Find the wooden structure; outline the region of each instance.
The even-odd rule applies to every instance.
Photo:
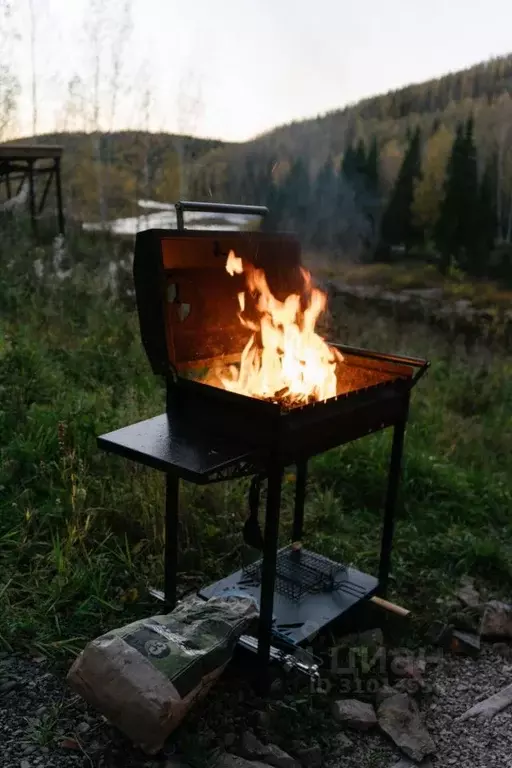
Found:
[[[61,179],[61,159],[63,148],[57,145],[13,144],[0,144],[0,185],[5,184],[7,200],[10,200],[20,194],[25,183],[28,182],[28,195],[33,233],[37,235],[37,221],[45,206],[52,183],[54,181],[56,194],[58,225],[59,233],[64,234],[64,221]],[[44,185],[37,201],[36,178],[44,178]]]

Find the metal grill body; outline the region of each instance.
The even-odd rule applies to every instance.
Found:
[[[200,590],[204,599],[234,587],[250,592],[261,604],[257,651],[262,673],[269,662],[272,638],[296,645],[308,640],[316,632],[375,593],[385,596],[389,574],[394,512],[411,389],[428,368],[426,360],[386,354],[335,344],[344,357],[338,368],[337,397],[292,408],[279,403],[255,399],[211,385],[203,373],[216,362],[237,362],[248,337],[237,318],[237,284],[224,270],[229,250],[264,269],[272,292],[278,299],[303,290],[299,245],[294,236],[259,232],[193,232],[182,229],[168,231],[152,230],[137,234],[134,264],[134,278],[142,341],[153,371],[166,379],[166,413],[98,438],[100,447],[167,473],[166,504],[165,599],[170,608],[176,603],[176,580],[179,478],[201,484],[260,474],[267,478],[266,504],[262,560]],[[379,574],[372,576],[304,549],[286,548],[278,552],[278,542],[282,479],[285,467],[296,465],[296,482],[292,542],[302,541],[308,460],[319,453],[391,426],[394,431],[383,522]],[[181,203],[177,204],[178,222],[183,228],[183,210],[238,211],[238,207]],[[254,210],[244,206],[241,212]]]

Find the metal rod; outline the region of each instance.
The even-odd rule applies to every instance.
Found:
[[[268,208],[263,206],[247,205],[238,205],[219,203],[200,202],[188,201],[178,201],[175,205],[177,220],[177,229],[180,231],[184,230],[184,211],[193,212],[212,213],[245,214],[258,215],[264,218],[268,213]]]
[[[29,191],[30,211],[32,227],[34,237],[37,233],[36,215],[35,204],[35,194],[34,183],[33,166],[33,162],[29,162],[28,168],[29,182]]]
[[[177,474],[170,472],[166,476],[165,524],[164,580],[164,586],[165,600],[169,609],[173,610],[176,604],[177,574],[178,542],[179,491],[179,478]]]
[[[258,632],[258,670],[260,675],[259,682],[263,691],[268,683],[268,667],[270,655],[273,615],[273,610],[278,540],[281,493],[283,467],[276,464],[269,470],[268,481],[263,553],[261,581],[260,614]]]
[[[53,170],[49,170],[48,175],[43,192],[43,194],[39,205],[38,212],[40,214],[42,213],[46,200],[53,176]]]
[[[294,514],[292,534],[292,541],[297,542],[302,540],[303,533],[304,511],[307,476],[307,460],[303,460],[297,464],[296,473]]]
[[[356,356],[360,356],[387,362],[400,363],[420,367],[427,367],[431,364],[424,359],[413,357],[382,353],[371,350],[344,345],[330,342],[330,345],[338,349],[342,352]]]
[[[394,425],[391,455],[388,478],[388,484],[385,505],[379,568],[379,583],[378,592],[380,597],[386,597],[390,570],[392,544],[394,529],[394,514],[400,478],[402,456],[407,415]]]
[[[27,174],[26,173],[20,178],[20,182],[16,192],[16,196],[18,196],[20,193],[25,182]]]
[[[61,165],[60,158],[56,158],[55,163],[55,174],[56,192],[58,211],[58,221],[59,233],[63,235],[65,231],[65,226],[63,208],[62,192],[61,183]]]

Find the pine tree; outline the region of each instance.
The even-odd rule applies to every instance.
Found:
[[[458,125],[448,165],[443,200],[436,232],[436,240],[441,253],[440,269],[445,273],[454,259],[460,268],[477,273],[480,269],[478,264],[481,254],[481,240],[479,234],[479,193],[476,150],[473,134],[473,119],[470,117],[465,124]]]
[[[282,189],[283,201],[283,221],[287,228],[294,229],[304,239],[307,233],[308,219],[310,213],[311,193],[310,182],[308,170],[302,158],[297,158],[293,163],[287,176]]]
[[[420,131],[417,127],[410,139],[409,144],[387,207],[384,213],[381,227],[382,243],[387,247],[399,245],[404,245],[407,251],[419,240],[419,233],[414,221],[412,210],[415,183],[417,179],[421,178],[421,152]]]
[[[460,214],[460,202],[464,195],[463,189],[465,145],[463,127],[460,123],[457,128],[448,163],[444,187],[444,192],[438,221],[436,227],[436,242],[441,253],[440,266],[441,271],[446,274],[452,263],[453,258],[457,256],[460,243],[460,226],[459,222]]]
[[[337,195],[337,179],[331,158],[329,157],[318,173],[314,184],[312,212],[314,218],[311,238],[314,245],[322,250],[333,245],[335,238]]]

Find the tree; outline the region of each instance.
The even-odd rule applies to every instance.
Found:
[[[285,180],[282,191],[283,197],[283,223],[288,227],[292,228],[304,239],[307,234],[308,221],[310,212],[311,192],[309,174],[305,162],[299,157],[292,164],[289,172]]]
[[[474,271],[480,271],[477,264],[480,252],[478,231],[479,223],[479,192],[476,151],[473,133],[474,124],[471,116],[465,124],[459,123],[448,164],[443,202],[442,202],[436,234],[437,242],[441,252],[441,270],[446,273],[454,258],[460,268]]]
[[[448,160],[453,142],[453,135],[446,127],[442,126],[427,141],[424,151],[422,166],[422,177],[416,179],[414,186],[414,197],[412,207],[413,221],[417,228],[423,233],[426,240],[430,239],[434,236],[435,228],[439,215],[443,194],[443,186],[446,174]]]
[[[337,179],[332,160],[329,157],[320,170],[315,181],[313,195],[314,206],[311,213],[313,217],[311,239],[314,245],[320,249],[326,249],[334,245],[336,235],[337,213]]]
[[[404,245],[407,251],[416,243],[419,237],[418,230],[413,220],[412,209],[414,194],[414,187],[417,179],[421,178],[421,156],[420,131],[417,127],[410,139],[408,147],[387,207],[383,216],[381,230],[383,245],[388,248],[391,246]]]

